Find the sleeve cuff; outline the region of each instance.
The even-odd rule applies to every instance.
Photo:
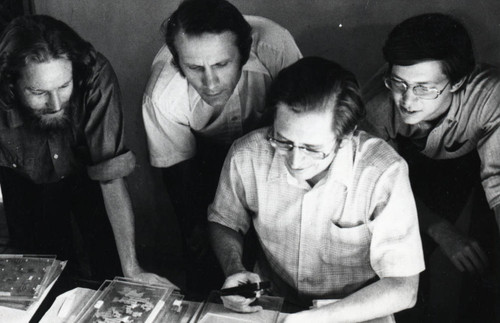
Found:
[[[178,154],[171,153],[169,157],[155,157],[150,154],[150,162],[153,167],[161,168],[165,168],[170,167],[179,163],[187,160],[192,158],[197,154],[194,152],[191,152],[183,154],[178,153]]]

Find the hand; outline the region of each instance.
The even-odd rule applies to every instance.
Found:
[[[176,289],[180,288],[174,284],[167,279],[156,274],[144,271],[142,268],[139,268],[133,273],[125,276],[128,278],[141,282],[148,284],[163,285]]]
[[[281,313],[279,313],[278,319],[278,323],[297,323],[310,322],[314,322],[315,320],[310,317],[311,310],[306,310],[304,311],[303,311],[291,314]]]
[[[250,306],[250,304],[254,302],[256,298],[246,298],[242,296],[236,295],[230,296],[225,296],[221,298],[225,307],[237,312],[241,312],[246,313],[256,312],[262,310],[262,306]],[[257,274],[245,271],[243,271],[232,275],[226,278],[225,282],[222,288],[229,288],[238,286],[247,283],[256,283],[261,281],[260,277]]]
[[[471,273],[483,273],[488,264],[488,260],[486,255],[479,245],[475,240],[468,237],[459,232],[455,227],[448,223],[445,224],[441,223],[438,231],[436,232],[435,239],[447,257],[449,258],[456,268],[462,272],[467,271]]]
[[[297,315],[295,314],[290,314],[280,313],[278,317],[278,323],[291,323],[296,322],[300,323],[301,322],[296,320],[293,318]]]

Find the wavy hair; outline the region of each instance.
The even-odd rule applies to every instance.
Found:
[[[338,144],[356,129],[358,122],[366,115],[358,84],[354,74],[334,62],[318,57],[306,57],[282,70],[272,84],[267,97],[267,106],[275,118],[278,104],[286,104],[296,113],[302,113],[310,111],[324,111],[329,109],[333,111],[332,127]]]
[[[161,28],[164,34],[166,43],[173,57],[172,64],[182,73],[179,63],[179,57],[178,52],[175,46],[175,38],[178,33],[182,31],[189,35],[198,36],[204,33],[212,33],[219,34],[228,31],[233,32],[236,36],[236,45],[240,54],[240,65],[243,66],[247,61],[249,57],[252,43],[251,27],[236,7],[227,1],[223,0],[185,0],[180,4],[178,8],[168,19],[164,21]]]
[[[0,37],[0,100],[4,108],[9,108],[16,102],[15,93],[15,85],[23,68],[31,63],[40,63],[62,58],[72,61],[74,87],[77,92],[89,83],[96,60],[96,51],[90,43],[82,39],[76,32],[63,22],[45,15],[20,16],[10,22],[3,31]]]

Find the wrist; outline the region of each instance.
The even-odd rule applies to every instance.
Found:
[[[445,239],[450,236],[449,235],[453,233],[457,233],[457,229],[450,223],[447,221],[444,220],[437,222],[430,226],[429,227],[427,231],[428,234],[436,243],[441,244],[443,239]]]
[[[137,261],[138,260],[134,261],[131,261],[130,263],[123,265],[122,264],[122,269],[124,276],[128,277],[132,277],[139,274],[143,272],[143,270],[139,265]]]
[[[225,271],[226,277],[232,276],[232,275],[243,272],[247,272],[248,271],[241,263],[239,264],[234,264],[231,266]]]

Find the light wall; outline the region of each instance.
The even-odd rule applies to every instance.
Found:
[[[167,195],[156,170],[151,169],[148,163],[147,149],[141,115],[141,102],[142,92],[148,77],[151,62],[162,43],[159,27],[161,23],[179,4],[179,0],[35,0],[35,11],[40,14],[48,14],[64,21],[70,25],[109,59],[114,67],[122,87],[127,136],[130,148],[138,155],[138,167],[128,180],[137,217],[138,241],[143,246],[174,253],[178,251],[178,233]],[[481,60],[500,64],[500,0],[479,0],[475,1],[459,0],[337,0],[232,0],[243,13],[265,16],[287,28],[294,36],[304,55],[318,55],[335,60],[354,72],[363,83],[382,63],[381,46],[392,26],[408,17],[425,12],[444,12],[457,16],[466,24],[474,40],[477,56]]]

